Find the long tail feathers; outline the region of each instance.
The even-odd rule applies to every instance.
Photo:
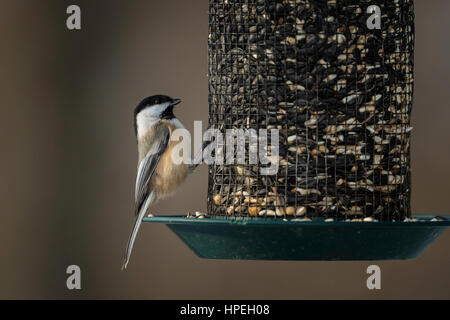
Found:
[[[151,193],[150,193],[136,218],[130,237],[128,241],[126,252],[122,266],[122,270],[126,269],[129,262],[133,247],[138,231],[142,222],[142,220],[149,207],[153,201],[154,196],[153,192]]]

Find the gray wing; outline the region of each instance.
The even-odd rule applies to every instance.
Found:
[[[154,171],[157,166],[161,156],[164,151],[167,147],[169,142],[170,134],[168,127],[164,127],[163,135],[162,139],[155,143],[149,150],[145,158],[141,161],[139,165],[138,170],[136,181],[135,194],[135,215],[137,215],[142,207],[151,190],[149,190],[149,183]]]
[[[128,241],[125,257],[122,265],[122,269],[127,267],[131,254],[136,237],[144,216],[150,206],[154,201],[155,196],[153,192],[149,187],[149,183],[161,156],[168,146],[170,135],[169,127],[164,127],[162,138],[159,142],[155,142],[153,146],[151,146],[145,158],[141,161],[139,165],[136,184],[135,207],[135,212],[136,216],[134,225]]]

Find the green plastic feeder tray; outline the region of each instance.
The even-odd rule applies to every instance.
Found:
[[[244,218],[240,219],[210,218],[202,219],[179,216],[168,216],[144,217],[143,222],[159,223],[166,224],[199,258],[243,260],[302,260],[306,261],[369,260],[386,260],[411,259],[419,257],[450,225],[450,216],[440,216],[439,221],[432,221],[435,215],[414,215],[418,221],[404,222],[350,222],[338,221],[326,222],[322,219],[310,221],[283,221],[279,219],[254,219]]]

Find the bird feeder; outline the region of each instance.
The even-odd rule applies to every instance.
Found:
[[[215,163],[210,165],[208,192],[208,219],[193,219],[177,217],[146,218],[146,221],[165,223],[202,257],[236,259],[313,260],[350,260],[403,259],[417,257],[448,225],[446,218],[412,217],[410,204],[411,188],[410,146],[414,59],[414,12],[412,0],[381,1],[377,0],[340,1],[298,0],[271,1],[265,0],[209,0],[209,121],[212,126],[222,128],[224,136],[232,129],[258,132],[262,129],[277,133],[277,171],[262,175],[263,164],[252,162],[250,158],[252,142],[244,143],[244,161],[240,163]],[[268,145],[264,149],[268,158],[274,156],[272,146]],[[238,137],[227,140],[237,144]],[[225,143],[224,150],[231,147]]]

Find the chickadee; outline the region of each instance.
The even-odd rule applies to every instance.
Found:
[[[193,171],[198,165],[174,164],[171,157],[172,149],[178,143],[175,141],[171,141],[170,138],[173,131],[178,128],[184,128],[180,121],[173,115],[173,108],[182,101],[163,95],[155,95],[146,98],[134,109],[134,127],[137,140],[139,157],[135,193],[135,212],[136,218],[127,246],[126,255],[123,262],[122,269],[127,267],[135,240],[144,215],[148,212],[149,207],[158,201],[171,195],[175,190],[185,179],[188,173]],[[201,151],[206,147],[204,143]]]

